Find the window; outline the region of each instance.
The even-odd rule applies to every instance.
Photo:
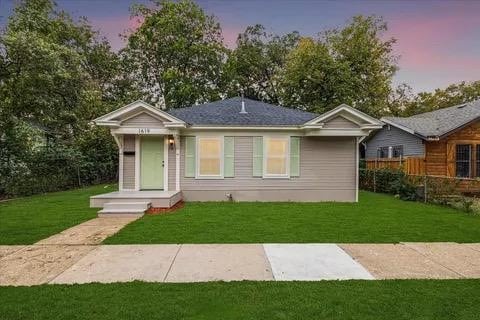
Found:
[[[289,138],[279,138],[275,137],[273,138],[265,138],[265,142],[264,173],[264,177],[288,177],[289,174],[288,169],[289,165],[288,161],[289,157]]]
[[[393,146],[392,157],[394,158],[398,158],[403,157],[403,145],[398,145],[400,146]]]
[[[222,177],[223,173],[223,160],[222,153],[223,145],[222,143],[223,139],[216,137],[200,137],[197,142],[198,148],[198,162],[197,166],[198,170],[198,177],[211,177],[216,178]]]
[[[471,145],[456,145],[456,176],[458,177],[462,177],[466,178],[471,176]]]
[[[389,147],[380,147],[377,152],[377,157],[380,158],[388,158],[389,152]]]

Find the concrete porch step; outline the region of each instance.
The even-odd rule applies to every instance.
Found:
[[[150,202],[133,201],[129,202],[121,201],[112,201],[104,204],[103,209],[109,210],[113,210],[120,209],[120,210],[127,209],[132,209],[136,210],[143,209],[144,211],[150,208]]]
[[[131,216],[133,215],[140,216],[144,214],[146,210],[150,209],[151,203],[149,202],[129,202],[121,201],[123,202],[110,201],[112,202],[105,203],[103,209],[98,212],[98,216],[106,217],[110,216],[114,217],[123,216]]]

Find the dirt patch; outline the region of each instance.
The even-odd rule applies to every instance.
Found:
[[[0,260],[0,285],[11,285],[16,286],[25,285],[27,286],[47,283],[78,261],[88,253],[96,248],[95,246],[83,246],[51,245],[45,246],[37,245],[27,246],[7,256]]]
[[[462,278],[461,275],[441,265],[411,248],[402,244],[343,244],[339,246],[345,250],[348,254],[362,265],[373,275],[378,279],[445,279]]]

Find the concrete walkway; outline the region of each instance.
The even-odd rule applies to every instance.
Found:
[[[53,283],[126,282],[136,280],[155,282],[188,282],[252,280],[263,281],[273,280],[280,281],[298,280],[315,281],[319,280],[374,279],[429,279],[480,278],[480,244],[432,243],[408,243],[400,244],[253,244],[117,245],[38,245],[10,248],[0,247],[0,285],[32,285],[46,283]]]
[[[96,218],[29,246],[0,246],[0,285],[34,285],[50,283],[126,282],[136,280],[155,282],[188,282],[252,280],[263,281],[274,280],[279,281],[302,280],[306,281],[360,279],[433,279],[480,278],[480,244],[434,243],[368,244],[203,244],[127,245],[99,245],[102,241],[133,221],[136,217]]]

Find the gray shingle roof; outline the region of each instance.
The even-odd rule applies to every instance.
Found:
[[[412,130],[417,134],[423,137],[440,137],[453,131],[479,118],[480,120],[480,99],[472,102],[425,113],[404,118],[398,117],[387,117],[381,118],[396,124],[400,125]]]
[[[263,126],[300,125],[318,116],[317,114],[274,105],[250,99],[244,99],[247,114],[241,114],[241,97],[237,97],[229,99],[183,108],[169,110],[168,113],[192,125],[240,125]]]

